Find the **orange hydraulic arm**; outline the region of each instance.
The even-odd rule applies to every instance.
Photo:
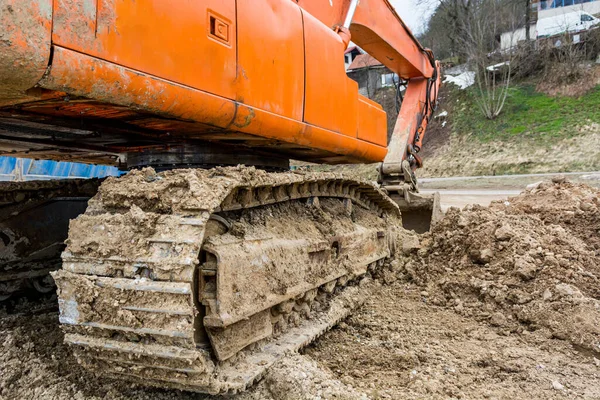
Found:
[[[436,106],[438,89],[440,85],[440,67],[430,50],[423,48],[397,14],[388,0],[335,0],[331,7],[324,6],[321,0],[297,0],[299,5],[344,36],[347,43],[350,39],[387,67],[401,78],[408,81],[407,89],[381,171],[383,176],[402,174],[406,172],[402,167],[403,161],[409,161],[411,171],[422,166],[422,161],[418,155],[422,145],[428,121]]]

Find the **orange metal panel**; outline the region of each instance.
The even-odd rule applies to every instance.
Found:
[[[50,55],[52,12],[52,0],[0,0],[0,105],[12,104],[32,99],[24,92],[36,84],[43,75],[47,67]]]
[[[304,49],[302,17],[300,8],[290,1],[272,0],[237,0],[238,28],[238,101],[251,106],[301,121],[303,114],[304,88]]]
[[[211,125],[234,132],[240,132],[326,151],[346,156],[357,162],[375,162],[383,160],[388,150],[384,147],[287,118],[198,90],[144,74],[108,62],[66,49],[55,46],[52,68],[47,76],[41,82],[42,87],[113,104],[136,107],[136,109],[164,116]]]
[[[362,48],[393,71],[406,79],[420,76],[431,77],[433,73],[433,68],[427,56],[410,30],[402,21],[388,0],[360,0],[350,27],[352,41]],[[321,21],[324,25],[332,27],[340,25],[344,22],[351,0],[332,0],[328,6],[325,0],[297,0],[298,5]]]
[[[236,27],[235,0],[176,0],[172,1],[150,0],[139,1],[125,0],[54,0],[53,43],[143,72],[232,99],[235,98],[236,61]]]
[[[292,0],[297,2],[300,7],[309,12],[309,13],[331,29],[333,29],[337,26],[343,24],[350,5],[350,0],[330,0],[328,5],[324,0]]]
[[[345,71],[343,59],[344,46],[340,37],[310,14],[304,12],[304,27],[306,51],[306,84],[304,121],[310,124],[347,135],[353,137],[357,137],[358,86],[356,82],[348,78]]]
[[[387,121],[386,114],[380,105],[359,94],[358,111],[358,138],[381,146],[387,146]]]

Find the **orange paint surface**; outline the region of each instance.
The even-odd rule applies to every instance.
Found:
[[[30,20],[44,28],[47,36],[39,38],[37,47],[20,31],[14,33],[14,48],[32,53],[42,49],[33,79],[24,85],[31,87],[41,78],[47,64],[50,45],[55,47],[50,71],[39,84],[42,88],[92,99],[100,103],[123,106],[190,124],[189,131],[179,133],[179,137],[201,138],[201,133],[211,131],[234,135],[241,133],[301,146],[298,150],[299,159],[309,148],[336,154],[342,161],[369,162],[382,161],[387,153],[386,117],[381,107],[358,94],[357,84],[346,76],[343,60],[345,45],[333,28],[344,19],[350,0],[318,0],[36,0],[28,2],[39,7],[31,12]],[[431,76],[433,69],[427,56],[390,7],[388,0],[361,0],[350,28],[353,40],[401,76],[418,79]],[[407,95],[409,100],[402,112],[402,121],[396,129],[404,132],[415,122],[418,107],[412,107],[412,95]],[[0,4],[17,3],[16,0],[0,0]],[[202,132],[194,132],[194,126],[202,127]],[[88,113],[101,116],[102,110]]]
[[[109,103],[132,107],[160,115],[180,119],[200,122],[229,130],[233,132],[240,132],[328,151],[336,154],[345,155],[362,162],[382,160],[387,152],[386,148],[287,118],[198,90],[150,76],[66,49],[55,47],[53,65],[50,74],[41,82],[42,86],[50,89],[88,97]]]
[[[302,121],[304,97],[304,42],[302,36],[297,34],[303,30],[300,8],[288,1],[274,0],[254,0],[252,1],[238,1],[238,15],[244,17],[238,19],[238,60],[237,101],[272,113]]]
[[[235,0],[179,0],[175,1],[153,0],[136,1],[126,0],[55,0],[53,42],[58,45],[145,73],[231,99],[235,98],[236,64],[237,50]],[[228,43],[215,39],[215,35],[210,35],[210,12],[214,18],[228,24]]]
[[[306,97],[304,121],[310,124],[334,131],[352,137],[357,137],[358,105],[358,84],[346,76],[342,57],[344,49],[341,38],[309,14],[304,13],[304,31],[306,47]]]

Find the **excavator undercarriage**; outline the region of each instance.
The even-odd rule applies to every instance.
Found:
[[[379,189],[368,182],[349,180],[335,174],[273,173],[242,167],[205,170],[175,170],[156,174],[151,168],[132,172],[119,179],[109,178],[91,201],[86,213],[73,221],[63,259],[63,270],[53,273],[59,289],[60,320],[64,327],[66,341],[74,346],[81,362],[99,373],[114,375],[139,382],[216,394],[242,390],[258,379],[269,366],[290,351],[296,351],[330,328],[362,302],[357,285],[366,284],[370,273],[382,268],[394,253],[400,216],[397,206]]]

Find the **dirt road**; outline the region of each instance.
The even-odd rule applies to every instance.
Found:
[[[421,190],[422,193],[427,194],[438,192],[440,193],[441,205],[443,211],[447,211],[450,207],[462,208],[469,204],[478,204],[484,206],[489,206],[492,201],[499,200],[505,200],[512,196],[518,195],[521,191],[517,190],[495,190],[477,189],[455,190],[441,189],[439,190],[431,189]]]
[[[534,186],[540,182],[551,181],[553,177],[562,176],[573,182],[582,183],[594,187],[600,187],[600,172],[577,172],[575,173],[552,173],[517,175],[491,176],[461,177],[435,178],[424,178],[419,181],[422,194],[427,194],[437,192],[441,195],[442,208],[445,212],[451,207],[462,208],[469,204],[477,204],[488,207],[492,201],[505,200],[522,192],[529,186]]]
[[[549,181],[558,176],[562,176],[572,182],[585,184],[594,187],[600,187],[600,171],[590,171],[588,172],[576,172],[564,173],[558,172],[552,173],[530,174],[503,175],[487,176],[458,176],[439,178],[419,178],[419,186],[423,189],[427,190],[434,189],[489,189],[493,190],[512,189],[523,189],[528,185],[545,181]]]

